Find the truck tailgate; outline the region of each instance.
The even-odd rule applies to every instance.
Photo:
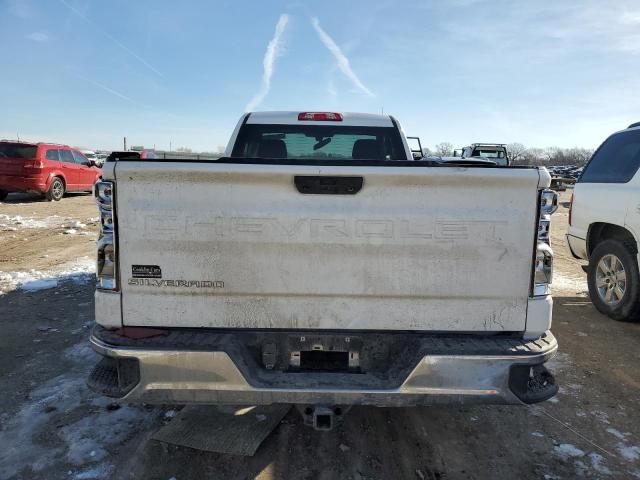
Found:
[[[534,169],[506,169],[442,167],[396,167],[268,165],[154,161],[118,161],[115,166],[119,260],[123,325],[180,327],[455,331],[459,332],[524,331],[530,284],[537,214],[538,171]],[[363,188],[353,195],[301,194],[293,183],[296,176],[362,176]]]

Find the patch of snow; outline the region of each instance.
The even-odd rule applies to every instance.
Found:
[[[581,460],[576,460],[574,463],[575,472],[577,477],[584,477],[588,474],[589,468],[586,464],[586,463]]]
[[[46,471],[66,460],[79,467],[87,467],[78,471],[70,470],[69,477],[73,479],[110,479],[115,466],[109,461],[110,452],[125,442],[156,416],[156,410],[147,410],[142,406],[123,406],[117,410],[104,408],[90,408],[94,406],[103,407],[111,403],[111,399],[95,395],[86,387],[86,377],[93,362],[88,362],[87,341],[83,341],[65,350],[64,357],[72,361],[73,365],[69,372],[49,380],[31,392],[29,398],[13,416],[2,417],[3,427],[0,434],[0,478],[12,478],[25,469],[40,472]],[[53,440],[46,447],[33,440],[46,436]],[[66,419],[80,419],[72,423],[65,424]]]
[[[164,418],[166,419],[170,419],[174,418],[177,414],[177,412],[175,409],[171,409],[164,413]]]
[[[610,427],[606,429],[606,431],[620,440],[625,440],[627,435],[630,435],[627,433],[623,433],[613,428]]]
[[[573,364],[568,354],[564,352],[558,352],[552,359],[545,364],[549,368],[555,371],[560,371],[564,370],[573,366]]]
[[[101,464],[96,467],[88,469],[75,473],[70,473],[70,478],[73,480],[93,480],[106,479],[111,478],[111,474],[114,469],[112,465]]]
[[[585,456],[585,452],[581,450],[575,446],[571,444],[561,444],[554,447],[554,453],[563,458],[566,459],[574,457],[581,457]]]
[[[88,283],[93,277],[93,272],[95,272],[95,264],[94,260],[87,257],[80,257],[76,261],[63,264],[50,271],[45,271],[31,270],[28,272],[0,272],[0,291],[6,292],[18,289],[22,289],[26,291],[35,291],[57,287],[60,282],[67,281],[73,281],[79,283]]]
[[[83,223],[78,220],[75,220],[68,224],[68,228],[71,229],[81,229],[86,228],[86,224]]]
[[[640,448],[637,446],[631,446],[624,444],[620,443],[617,447],[618,451],[622,457],[629,461],[637,461],[640,457]]]
[[[68,229],[64,231],[63,230],[63,234],[70,235],[76,234],[77,232],[77,230],[73,229]]]
[[[607,466],[603,464],[604,458],[600,454],[593,452],[588,455],[591,463],[591,467],[597,472],[604,475],[610,475],[612,472]]]
[[[69,360],[79,363],[92,364],[96,362],[98,358],[98,354],[92,349],[88,341],[84,341],[68,348],[64,352],[64,357]]]
[[[576,276],[566,276],[555,270],[552,285],[551,283],[553,292],[561,291],[582,296],[588,291],[588,286],[586,276],[574,277]]]
[[[610,423],[607,413],[602,411],[596,410],[597,411],[592,411],[591,414],[593,416],[599,421],[604,424],[609,425]]]
[[[17,216],[12,216],[4,214],[0,214],[0,229],[7,231],[14,231],[20,228],[29,229],[48,228],[61,226],[62,224],[61,218],[57,216],[50,216],[43,219],[38,219],[29,217]]]
[[[82,465],[91,462],[101,461],[109,455],[108,447],[120,445],[134,432],[140,428],[147,418],[142,406],[129,406],[123,405],[120,409],[110,411],[103,410],[83,418],[76,422],[59,429],[58,435],[63,439],[67,449],[66,456],[69,461],[76,465]]]
[[[28,281],[21,283],[20,288],[26,291],[31,292],[53,288],[58,287],[58,280],[55,278],[47,278],[41,279]]]

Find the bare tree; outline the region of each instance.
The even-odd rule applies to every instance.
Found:
[[[436,145],[435,146],[435,154],[439,156],[451,156],[454,148],[453,144],[452,144],[448,142],[443,142]]]
[[[586,164],[593,154],[593,150],[585,148],[574,147],[570,149],[565,150],[564,155],[567,164],[582,166]]]
[[[513,164],[524,164],[525,159],[526,157],[527,147],[520,143],[512,143],[507,145],[507,149],[510,161]]]

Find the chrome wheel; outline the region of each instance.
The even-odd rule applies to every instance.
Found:
[[[61,199],[64,193],[64,188],[62,182],[58,180],[55,180],[53,185],[52,186],[52,195],[55,199]]]
[[[627,285],[627,276],[623,265],[619,258],[613,254],[607,254],[601,258],[596,267],[596,278],[595,278],[598,294],[601,300],[610,306],[617,305],[623,299]]]

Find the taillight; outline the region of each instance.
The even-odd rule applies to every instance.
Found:
[[[104,290],[117,290],[117,253],[115,241],[115,233],[114,210],[115,206],[114,197],[114,193],[115,183],[108,181],[97,182],[94,191],[99,210],[101,222],[100,229],[100,235],[97,244],[97,263],[96,268],[97,284],[97,288]]]
[[[301,112],[298,116],[298,121],[343,121],[343,117],[341,113],[323,112]]]
[[[551,190],[544,190],[540,192],[540,198],[538,224],[536,240],[536,253],[533,266],[533,290],[532,295],[536,296],[543,295],[547,295],[550,293],[549,286],[552,282],[553,270],[553,252],[550,246],[550,229],[551,215],[558,209],[558,200],[557,193]]]
[[[33,159],[35,160],[25,162],[24,167],[24,168],[43,169],[44,167],[44,163],[43,161],[38,159]]]
[[[568,217],[568,223],[570,227],[572,224],[572,210],[574,195],[572,194],[570,199],[570,203]]]

